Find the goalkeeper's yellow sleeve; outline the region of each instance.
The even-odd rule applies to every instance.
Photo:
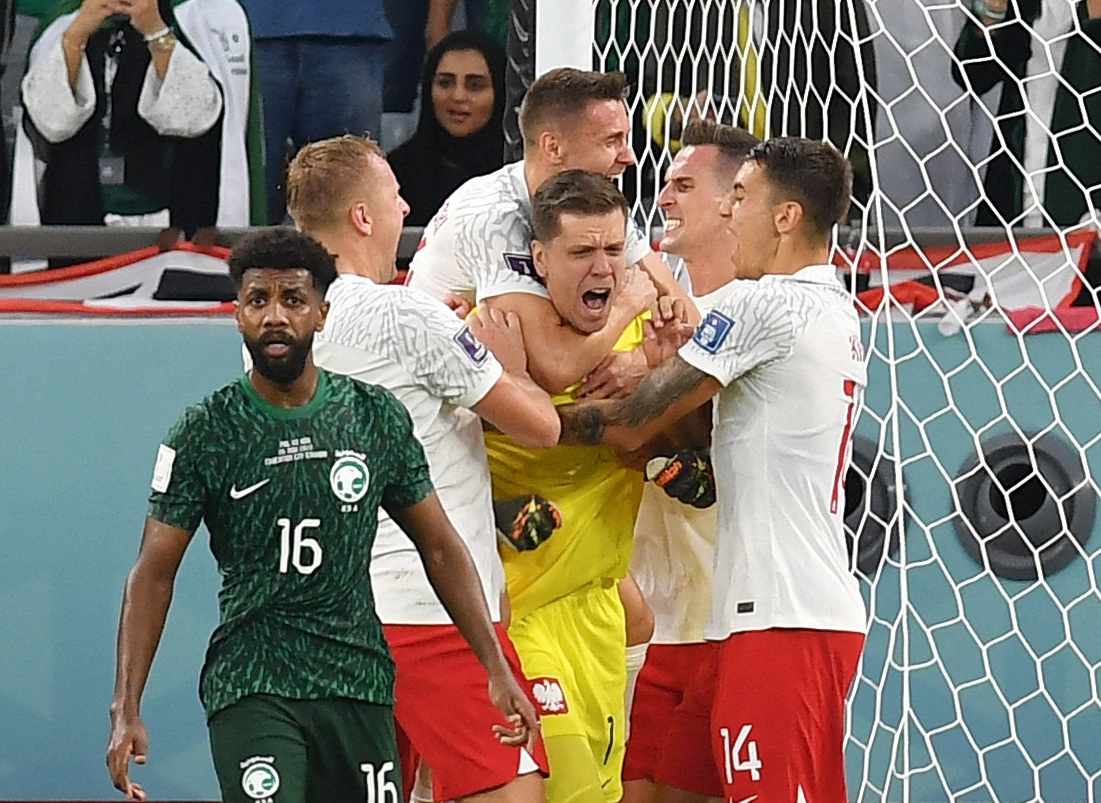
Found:
[[[543,736],[550,769],[550,773],[545,786],[546,803],[607,803],[607,798],[601,787],[600,777],[591,748],[584,736],[571,734]]]

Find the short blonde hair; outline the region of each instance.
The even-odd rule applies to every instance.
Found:
[[[299,228],[309,231],[334,225],[343,218],[356,191],[363,186],[364,180],[372,183],[371,161],[376,158],[385,161],[385,155],[377,143],[366,137],[346,135],[310,143],[302,147],[288,166],[287,177],[287,202],[290,213]]]

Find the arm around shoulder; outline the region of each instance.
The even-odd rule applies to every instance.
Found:
[[[495,357],[503,369],[487,392],[471,408],[484,419],[523,446],[533,448],[555,446],[560,432],[560,423],[552,402],[546,392],[536,385],[527,372],[528,359],[521,325],[516,314],[501,312],[489,307],[483,307],[466,317],[466,322],[471,332]]]
[[[533,380],[548,393],[560,393],[581,380],[599,365],[612,350],[630,319],[613,312],[604,328],[593,334],[582,334],[565,325],[551,301],[543,297],[527,293],[511,293],[489,299],[485,303],[493,308],[515,313],[519,319],[527,349],[527,369]]]
[[[561,421],[549,396],[530,379],[517,377],[505,372],[487,394],[472,409],[488,422],[522,446],[530,448],[548,448],[557,445],[561,430]]]
[[[562,442],[593,445],[598,444],[610,445],[626,452],[636,451],[668,425],[701,406],[723,388],[718,379],[688,363],[679,355],[675,355],[660,365],[646,377],[636,391],[626,398],[566,405],[557,408],[562,420]]]

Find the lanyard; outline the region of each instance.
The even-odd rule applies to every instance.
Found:
[[[125,38],[125,34],[122,28],[116,28],[111,34],[104,55],[104,84],[105,110],[101,121],[104,139],[103,153],[110,153],[110,132],[113,106],[112,95],[113,83],[117,73],[119,59]]]

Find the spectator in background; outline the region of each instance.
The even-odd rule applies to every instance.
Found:
[[[388,47],[384,78],[384,112],[407,114],[413,112],[417,97],[418,81],[427,51],[433,49],[451,30],[457,0],[384,0],[385,11],[393,32],[393,37]],[[475,0],[468,0],[465,4],[466,28],[480,29],[480,14]]]
[[[412,138],[389,155],[389,161],[411,210],[407,220],[408,225],[422,226],[427,224],[449,195],[468,179],[495,171],[504,164],[503,131],[505,53],[496,42],[482,33],[467,30],[450,33],[430,51],[425,67],[422,85],[422,101],[418,126]]]
[[[1101,1],[1062,2],[974,0],[971,18],[957,38],[952,74],[959,85],[981,95],[1001,85],[995,132],[984,182],[984,202],[977,213],[977,225],[1073,226],[1101,204],[1101,65]]]
[[[62,0],[42,19],[21,88],[25,113],[23,129],[17,132],[11,214],[12,224],[98,225],[130,222],[178,227],[191,237],[196,230],[216,225],[242,226],[260,219],[249,211],[251,199],[246,139],[250,107],[249,35],[245,15],[235,0]]]
[[[303,144],[347,133],[377,136],[381,127],[383,76],[387,44],[393,33],[383,8],[383,0],[309,0],[242,0],[251,22],[263,106],[265,153],[269,218],[272,224],[281,223],[286,215],[284,179],[287,163]]]

